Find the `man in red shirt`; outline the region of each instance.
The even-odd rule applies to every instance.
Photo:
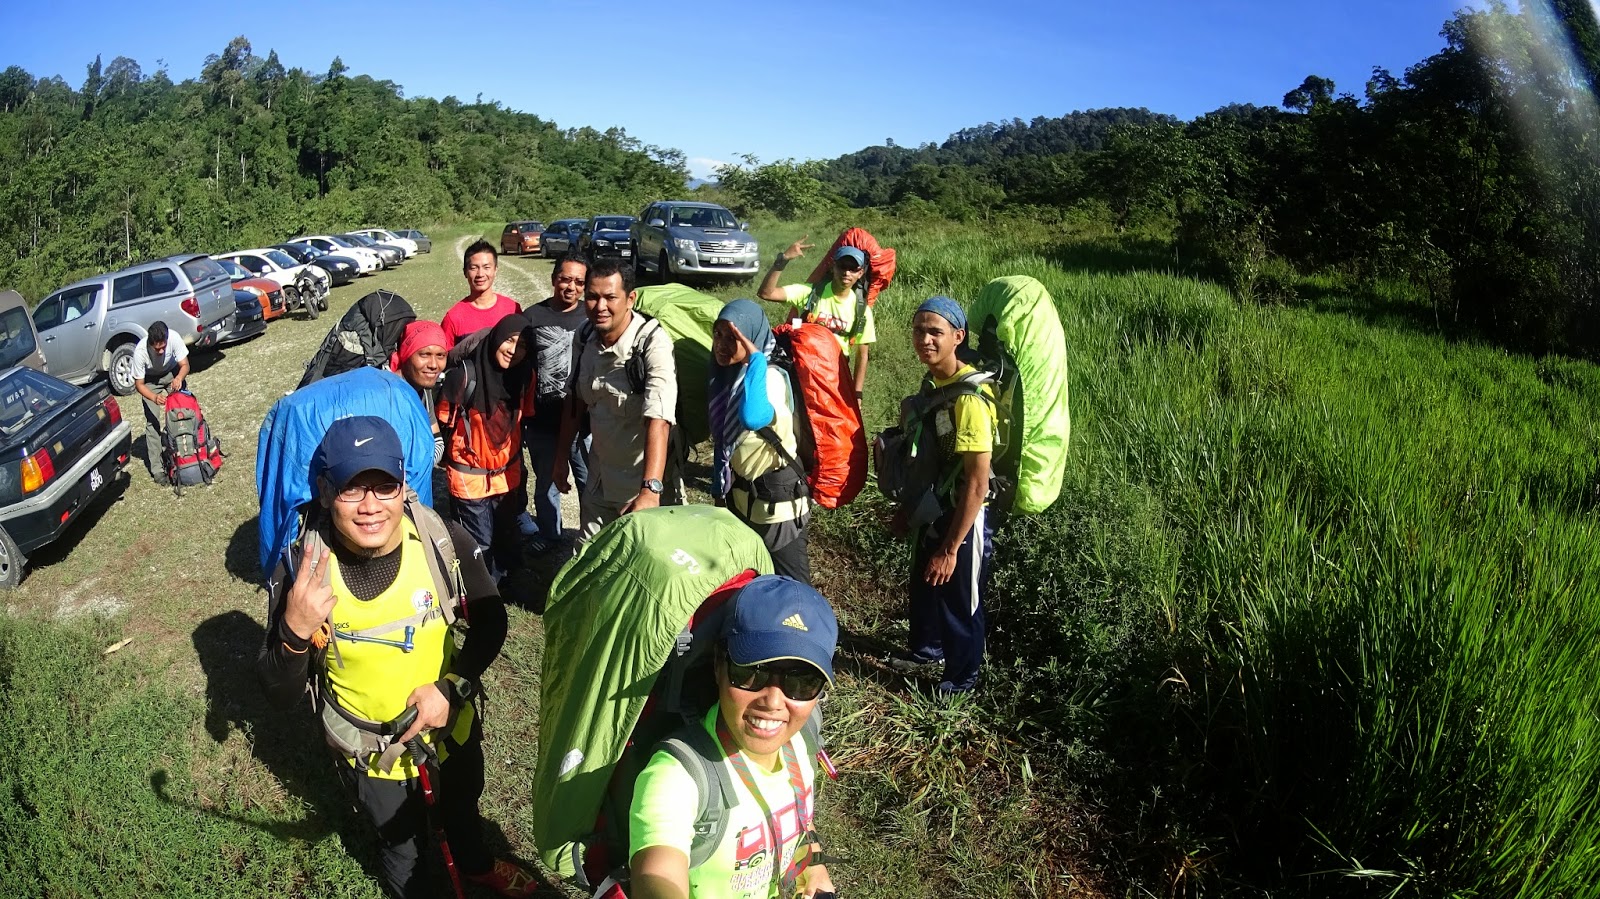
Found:
[[[462,336],[497,325],[503,318],[522,311],[516,301],[493,290],[497,269],[498,252],[494,246],[485,240],[479,240],[467,248],[463,263],[463,273],[469,286],[469,294],[446,312],[441,324],[452,347]]]

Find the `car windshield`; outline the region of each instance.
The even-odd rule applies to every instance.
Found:
[[[264,251],[264,255],[275,264],[282,268],[290,268],[298,264],[290,255],[280,250],[272,249]]]
[[[180,266],[193,284],[197,286],[217,277],[225,277],[226,273],[217,265],[216,261],[208,257],[197,257],[184,262]]]
[[[274,248],[278,251],[281,252],[295,260],[297,264],[306,262],[311,256],[304,247],[291,245],[282,245]]]
[[[419,231],[415,230],[407,230],[399,232],[400,236],[413,240],[426,239],[426,235]]]
[[[0,368],[8,368],[18,364],[36,350],[37,346],[34,334],[34,330],[29,321],[27,311],[20,306],[10,308],[0,315]]]
[[[355,242],[339,237],[329,237],[326,241],[337,246],[348,248],[353,248],[357,246]]]
[[[596,219],[594,227],[597,230],[629,230],[631,219],[627,217],[605,217]]]
[[[49,414],[53,409],[70,402],[77,393],[77,389],[59,380],[26,368],[18,368],[0,378],[0,434],[10,437],[22,431],[36,418]]]
[[[731,213],[724,209],[712,207],[678,207],[671,210],[670,225],[687,227],[735,229],[737,224]]]
[[[376,243],[363,235],[349,234],[342,237],[345,239],[351,241],[354,245],[371,247]]]
[[[231,280],[235,281],[248,278],[253,277],[252,273],[246,270],[231,259],[216,259],[217,264],[226,271]]]

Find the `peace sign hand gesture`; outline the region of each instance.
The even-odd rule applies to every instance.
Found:
[[[329,616],[336,602],[332,589],[328,548],[322,547],[319,554],[308,540],[286,599],[284,622],[292,632],[303,640],[308,640]]]
[[[798,258],[803,255],[805,250],[813,248],[815,244],[805,243],[805,239],[809,236],[805,235],[785,249],[782,254],[787,260],[791,260]]]

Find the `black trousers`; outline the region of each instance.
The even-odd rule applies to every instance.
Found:
[[[386,890],[399,899],[419,899],[432,896],[426,867],[419,863],[432,830],[420,782],[372,777],[341,760],[337,763],[341,780],[377,830],[380,860]],[[480,735],[474,725],[474,733],[465,746],[450,748],[447,759],[439,765],[434,791],[437,807],[433,810],[443,827],[458,870],[462,876],[486,873],[492,866],[492,858],[483,843],[479,802],[484,786],[484,761]]]

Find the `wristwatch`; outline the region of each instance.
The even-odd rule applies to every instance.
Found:
[[[664,486],[661,480],[653,478],[647,478],[642,481],[642,488],[647,489],[658,495],[662,494],[664,490]]]
[[[436,683],[453,706],[458,706],[472,699],[477,691],[477,685],[471,680],[452,673],[447,674]]]

